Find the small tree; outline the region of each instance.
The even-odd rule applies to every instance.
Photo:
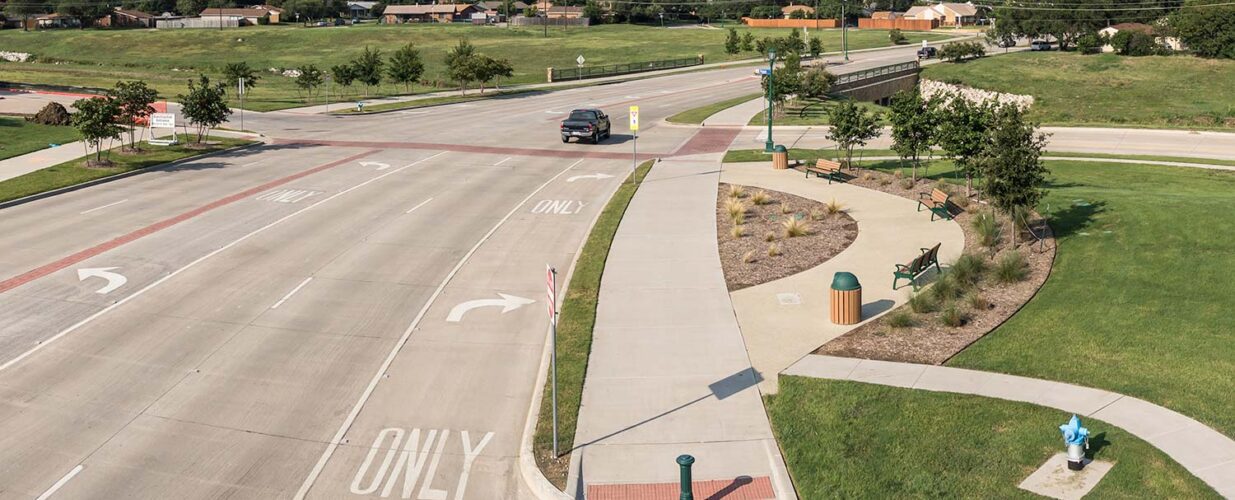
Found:
[[[993,118],[994,105],[989,103],[976,104],[958,95],[952,95],[944,99],[948,103],[939,110],[939,127],[934,140],[943,150],[945,154],[963,174],[966,179],[966,195],[972,194],[972,180],[978,174],[977,157],[982,154],[987,145]]]
[[[410,92],[410,86],[421,78],[424,71],[424,66],[419,53],[411,42],[392,53],[387,71],[389,77],[392,82],[405,85],[405,90]]]
[[[907,39],[899,29],[895,28],[889,31],[889,39],[892,44],[898,45],[906,43]]]
[[[465,95],[469,83],[476,80],[477,70],[475,62],[476,54],[474,46],[465,38],[461,38],[456,45],[447,54],[445,60],[449,76],[454,81],[458,83]]]
[[[207,137],[210,129],[216,127],[227,120],[227,116],[232,113],[226,102],[226,85],[221,82],[212,85],[208,77],[202,74],[196,84],[191,78],[188,83],[188,93],[176,96],[181,105],[181,112],[189,122],[195,126],[197,131],[195,142],[200,143]]]
[[[911,90],[899,92],[892,97],[889,119],[893,141],[892,148],[903,161],[908,160],[912,165],[912,182],[917,182],[921,156],[929,151],[935,137],[937,122],[934,101],[924,100],[919,90],[915,87]]]
[[[238,89],[239,81],[243,80],[246,88],[246,92],[256,86],[260,78],[252,68],[246,62],[228,63],[224,69],[224,77],[223,81],[229,89]]]
[[[496,59],[483,55],[478,55],[473,58],[474,74],[476,80],[480,82],[480,91],[483,95],[485,84],[497,78],[513,76],[513,67],[509,61],[505,59]]]
[[[740,40],[736,28],[730,27],[728,31],[725,42],[725,52],[728,54],[738,54],[740,47]]]
[[[772,83],[772,101],[774,105],[774,112],[778,114],[783,113],[785,103],[790,96],[798,94],[801,87],[801,72],[800,59],[795,53],[789,53],[785,58],[781,67],[774,68],[770,79],[766,76],[762,77],[761,85],[765,96],[768,92],[769,79]]]
[[[835,83],[836,76],[829,72],[821,66],[814,66],[802,73],[799,87],[799,93],[806,97],[817,99],[823,99],[830,90],[831,86]]]
[[[117,120],[127,128],[128,148],[134,151],[138,151],[136,132],[138,124],[148,119],[156,110],[152,105],[158,98],[157,92],[153,89],[149,88],[144,81],[132,81],[128,82],[117,82],[114,88],[108,91],[108,97],[118,105]]]
[[[1096,54],[1100,52],[1106,41],[1104,36],[1092,31],[1083,34],[1078,37],[1076,43],[1077,50],[1082,54]]]
[[[812,58],[816,58],[823,52],[824,48],[822,41],[819,37],[812,36],[809,41],[809,51]]]
[[[373,86],[381,84],[384,62],[382,59],[380,50],[371,48],[366,46],[359,57],[352,62],[352,68],[354,80],[364,84],[370,93]]]
[[[802,54],[806,52],[806,43],[801,32],[795,29],[792,29],[782,43],[784,49],[798,54]]]
[[[311,97],[314,95],[315,90],[323,84],[324,78],[323,72],[314,65],[310,64],[297,68],[300,74],[296,77],[295,82],[298,88],[306,93]]]
[[[1143,56],[1152,55],[1156,50],[1156,41],[1153,35],[1137,31],[1127,30],[1122,30],[1117,33],[1111,38],[1110,43],[1117,53],[1121,55],[1132,56]]]
[[[86,147],[87,156],[92,146],[95,152],[95,159],[92,163],[88,161],[88,165],[102,166],[106,164],[102,158],[102,141],[106,139],[114,139],[119,137],[122,129],[114,120],[120,111],[118,103],[112,99],[101,97],[93,97],[76,101],[73,105],[78,111],[72,115],[72,123],[82,136]]]
[[[741,50],[745,52],[755,51],[755,42],[753,34],[748,31],[742,34],[741,41]]]
[[[345,90],[352,85],[355,79],[355,75],[353,66],[349,64],[333,65],[330,70],[334,82],[339,85],[339,94],[341,98]]]
[[[857,106],[851,100],[845,100],[832,108],[829,113],[830,128],[826,138],[836,143],[838,151],[844,160],[843,165],[851,168],[854,147],[865,146],[867,141],[879,136],[880,130],[879,117],[865,108]]]
[[[1013,217],[1018,211],[1035,207],[1046,193],[1044,186],[1049,171],[1041,160],[1047,137],[1038,132],[1036,124],[1024,121],[1022,112],[1013,105],[1003,105],[993,112],[993,126],[980,161],[987,178],[985,189],[993,205]],[[1012,233],[1012,247],[1016,246],[1016,229]],[[1015,218],[1012,227],[1017,227]]]

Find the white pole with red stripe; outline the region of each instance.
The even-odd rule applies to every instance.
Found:
[[[557,314],[556,301],[557,297],[556,290],[556,270],[547,263],[546,268],[547,301],[551,332],[551,344],[552,358],[551,362],[552,410],[553,434],[553,455],[555,460],[559,456],[558,443],[557,379],[556,374],[556,334]]]

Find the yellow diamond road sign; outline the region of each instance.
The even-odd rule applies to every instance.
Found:
[[[639,106],[630,106],[629,125],[631,131],[637,131],[639,128]]]

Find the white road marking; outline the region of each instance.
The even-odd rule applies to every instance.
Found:
[[[257,196],[256,200],[268,201],[293,204],[322,193],[321,191],[293,189],[276,189]]]
[[[308,277],[299,284],[294,288],[287,294],[273,305],[269,309],[276,309],[288,300],[311,281],[313,280],[313,277]]]
[[[580,200],[541,200],[530,210],[534,214],[546,214],[571,215],[580,213],[586,203]]]
[[[296,211],[247,234],[209,253],[170,273],[132,294],[125,297],[105,308],[70,326],[41,343],[6,362],[0,366],[0,373],[72,332],[137,297],[204,261],[282,223],[318,206],[379,180],[421,163],[445,154],[447,152],[441,152],[434,155],[414,162],[381,175],[372,178]]]
[[[443,449],[450,436],[450,429],[429,429],[423,444],[420,438],[422,429],[415,428],[407,432],[400,428],[386,428],[379,433],[357,471],[348,491],[357,495],[372,495],[382,486],[381,497],[388,499],[403,475],[403,481],[400,496],[409,500],[418,481],[421,485],[420,491],[415,498],[445,500],[447,494],[445,490],[432,488],[436,473],[437,464],[442,455]],[[494,436],[493,432],[486,432],[473,448],[469,431],[460,431],[464,461],[455,488],[453,498],[459,500],[464,498],[471,468],[482,450]],[[387,451],[367,486],[362,486],[377,455],[382,450]],[[405,433],[408,437],[400,449],[400,444]],[[387,436],[393,436],[388,444]],[[427,461],[430,468],[424,468]],[[425,474],[421,481],[422,470]]]
[[[124,203],[128,201],[128,199],[125,199],[105,205],[84,211],[80,212],[81,216],[89,213],[107,208],[118,205]]]
[[[391,167],[386,163],[371,161],[360,161],[359,164],[366,167],[376,167],[376,170],[385,170]]]
[[[460,322],[467,313],[474,309],[484,307],[502,307],[501,313],[503,314],[535,302],[534,300],[506,294],[502,293],[498,293],[501,299],[482,299],[467,301],[456,305],[449,313],[446,320],[448,322]]]
[[[74,477],[84,469],[84,465],[79,464],[40,495],[36,500],[46,500],[66,484]]]
[[[456,264],[439,284],[389,353],[330,442],[294,497],[297,500],[304,499],[329,460],[382,378],[389,369],[395,358],[447,285],[478,250],[490,238],[532,198],[550,184],[584,161],[580,159],[564,169],[531,192],[498,221]]]
[[[494,166],[499,166],[504,163],[512,159],[512,157],[508,157],[500,161],[493,165]]]
[[[581,175],[573,176],[567,179],[567,182],[570,183],[583,179],[594,179],[598,180],[610,178],[614,177],[611,175],[601,173],[595,173],[597,174]]]
[[[100,294],[106,294],[117,289],[127,283],[127,278],[119,273],[111,272],[112,270],[119,269],[116,267],[110,267],[106,268],[84,268],[76,270],[80,282],[95,276],[107,280],[108,284],[102,288],[98,289],[95,293]]]
[[[427,204],[433,200],[433,198],[429,198],[417,205],[406,211],[405,214],[409,214]]]

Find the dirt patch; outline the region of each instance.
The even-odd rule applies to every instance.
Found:
[[[102,169],[111,168],[115,166],[111,160],[107,159],[102,159],[98,160],[94,159],[87,159],[85,163],[85,168]]]
[[[28,121],[39,124],[55,126],[66,126],[71,125],[72,118],[70,114],[64,106],[55,102],[50,102],[37,113],[27,118]]]
[[[781,192],[741,187],[739,196],[733,196],[732,185],[721,183],[718,190],[717,211],[718,246],[724,274],[729,292],[757,285],[795,274],[823,263],[841,252],[856,239],[858,228],[856,222],[842,210],[829,212],[827,204]],[[740,218],[743,235],[734,235],[735,219],[731,216],[729,204],[733,202],[741,203],[746,212]],[[804,234],[790,238],[787,225],[796,223]]]
[[[954,217],[966,236],[964,253],[981,256],[992,269],[1008,254],[1015,250],[1025,258],[1025,280],[1007,284],[996,283],[989,270],[986,276],[958,297],[947,302],[958,312],[963,321],[960,326],[949,326],[944,323],[946,306],[936,306],[932,312],[914,312],[910,304],[906,304],[871,322],[849,332],[820,347],[814,353],[858,358],[933,364],[942,364],[1010,318],[1034,296],[1049,276],[1056,252],[1054,236],[1046,222],[1036,214],[1030,215],[1030,228],[1042,241],[1034,240],[1025,232],[1018,233],[1018,244],[1014,250],[1010,243],[1011,219],[1001,214],[995,216],[1002,228],[1001,240],[991,248],[981,246],[979,233],[972,223],[979,213],[990,213],[990,206],[964,197],[964,186],[937,185],[921,181],[910,185],[903,179],[881,172],[861,171],[851,183],[857,185],[916,200],[921,192],[928,192],[937,186],[949,191],[968,208]],[[933,270],[918,279],[921,284],[934,281],[938,278]],[[907,319],[911,326],[892,327],[896,320]],[[952,263],[940,262],[946,273]],[[932,294],[925,289],[921,293],[929,298]],[[905,255],[906,263],[916,256]],[[924,210],[920,217],[930,217]]]

